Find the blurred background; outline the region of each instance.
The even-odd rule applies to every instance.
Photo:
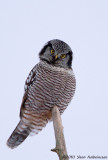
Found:
[[[55,147],[55,137],[52,123],[49,123],[45,129],[36,136],[28,137],[24,143],[17,148],[12,150],[6,146],[6,142],[12,132],[16,126],[19,120],[19,115],[20,107],[24,91],[24,83],[30,71],[35,64],[39,62],[38,53],[47,41],[55,38],[63,40],[71,46],[74,54],[73,65],[73,69],[76,76],[77,86],[75,96],[67,109],[62,116],[64,131],[68,154],[78,156],[76,155],[87,156],[89,155],[108,156],[108,1],[106,0],[64,0],[53,0],[55,1],[47,0],[5,0],[0,2],[0,102],[0,147],[0,159],[5,160],[9,159],[14,160],[24,159],[29,160],[39,159],[40,160],[45,159],[53,160],[58,159],[58,156],[49,150]]]

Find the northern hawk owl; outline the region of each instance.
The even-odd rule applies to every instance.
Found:
[[[68,44],[60,40],[56,39],[49,41],[46,43],[42,49],[39,54],[40,62],[34,66],[34,67],[29,74],[25,83],[24,94],[22,101],[20,112],[20,120],[17,126],[11,135],[7,142],[7,144],[10,148],[14,148],[21,144],[27,137],[29,135],[33,133],[38,134],[38,132],[42,130],[46,125],[48,122],[52,120],[52,116],[51,112],[53,107],[57,106],[60,112],[60,114],[62,114],[68,105],[72,98],[75,92],[76,84],[76,82],[72,67],[73,52],[72,51]]]

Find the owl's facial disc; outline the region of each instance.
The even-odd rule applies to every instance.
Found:
[[[57,67],[67,68],[71,68],[72,62],[72,53],[73,55],[71,48],[64,42],[60,40],[52,40],[50,41],[44,46],[39,54],[40,59],[43,61],[47,62],[47,63]]]

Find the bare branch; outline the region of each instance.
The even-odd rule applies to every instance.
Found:
[[[57,106],[53,106],[55,107],[52,109],[52,117],[54,129],[55,132],[56,146],[55,148],[50,151],[52,151],[57,153],[59,157],[59,160],[69,160],[69,158],[67,154],[66,143],[65,145],[65,140],[63,132],[62,120],[61,119],[60,113]]]

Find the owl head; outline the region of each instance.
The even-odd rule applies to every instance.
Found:
[[[73,56],[73,53],[70,47],[69,46],[69,45],[62,41],[57,39],[53,39],[55,40],[48,41],[44,46],[41,51],[40,50],[39,56],[42,61],[44,61],[49,64],[57,67],[67,68],[71,68]]]

